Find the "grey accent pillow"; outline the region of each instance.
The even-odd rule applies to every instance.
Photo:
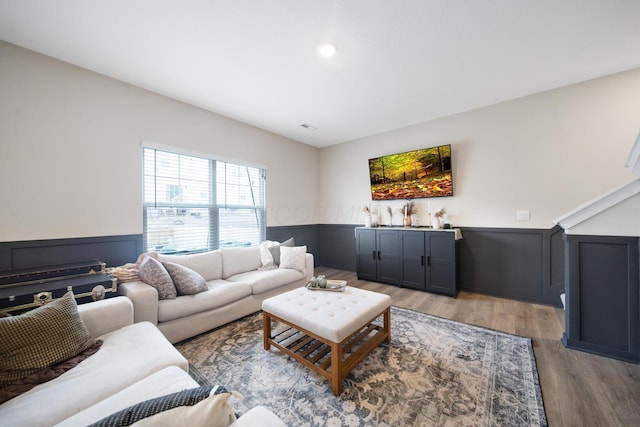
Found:
[[[64,296],[38,308],[20,315],[0,319],[0,388],[17,381],[24,379],[34,373],[75,356],[97,343],[89,333],[78,313],[75,299],[72,292],[67,292]]]
[[[165,267],[169,274],[177,291],[177,295],[193,295],[207,290],[208,288],[205,279],[196,271],[184,266],[174,263],[168,262],[164,262],[163,265]]]
[[[294,238],[293,237],[279,244],[269,248],[269,250],[271,253],[273,257],[275,265],[279,266],[280,264],[280,258],[281,254],[280,247],[282,246],[291,247],[295,246]]]
[[[158,292],[158,297],[160,300],[167,299],[175,299],[177,295],[177,291],[170,275],[163,265],[157,260],[147,255],[140,264],[139,271],[140,278],[146,283],[155,288]]]

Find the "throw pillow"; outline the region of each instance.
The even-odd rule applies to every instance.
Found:
[[[140,264],[139,271],[140,278],[146,283],[154,287],[158,292],[158,297],[160,300],[165,299],[175,299],[178,294],[171,277],[163,265],[157,260],[148,256],[144,258]]]
[[[269,241],[268,240],[261,243],[260,246],[261,267],[258,269],[263,270],[267,270],[277,268],[271,251],[273,247],[279,245],[279,242]]]
[[[148,426],[166,425],[205,426],[229,426],[235,419],[233,408],[228,400],[233,393],[228,392],[223,386],[201,386],[142,402],[115,413],[91,425],[91,427],[124,426],[134,425],[139,427]]]
[[[281,257],[280,268],[283,269],[285,268],[298,270],[306,274],[306,255],[307,247],[305,246],[295,247],[281,246]]]
[[[184,266],[175,263],[165,262],[163,264],[170,276],[177,291],[177,295],[193,295],[207,290],[208,288],[205,279],[198,273],[196,271]]]
[[[294,247],[295,245],[294,239],[293,237],[289,238],[289,239],[270,248],[269,249],[271,253],[274,260],[275,265],[279,266],[281,261],[281,247],[283,246],[290,247]]]
[[[0,319],[0,388],[23,379],[36,372],[50,366],[73,357],[94,345],[96,341],[90,335],[84,323],[78,313],[75,299],[72,292],[67,292],[63,297],[55,300],[46,305],[20,315]]]

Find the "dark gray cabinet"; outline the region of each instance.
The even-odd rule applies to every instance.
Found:
[[[356,240],[358,257],[357,262],[357,275],[359,279],[375,281],[426,291],[444,294],[455,297],[459,291],[458,254],[458,244],[453,231],[436,231],[427,229],[381,228],[356,228]]]
[[[358,229],[356,233],[357,254],[357,274],[359,279],[383,282],[393,284],[400,284],[400,268],[399,245],[399,238],[398,233],[393,230],[381,230],[370,228],[368,229]]]
[[[377,281],[377,257],[376,230],[372,228],[365,229],[356,229],[356,240],[357,258],[356,262],[357,274],[358,279],[373,281]]]
[[[424,233],[408,231],[399,231],[400,240],[402,275],[401,286],[421,290],[427,290],[427,263],[425,243],[425,237]]]
[[[455,238],[455,234],[451,232],[436,232],[425,232],[426,250],[426,261],[427,277],[426,290],[456,297],[459,291],[458,246],[458,242]]]

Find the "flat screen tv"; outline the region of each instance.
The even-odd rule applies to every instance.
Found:
[[[453,196],[451,144],[395,154],[369,159],[369,168],[372,198],[374,200],[390,200]]]

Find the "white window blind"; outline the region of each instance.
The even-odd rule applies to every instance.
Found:
[[[143,203],[144,233],[144,249],[166,253],[184,253],[215,249],[222,247],[257,245],[266,238],[265,170],[258,168],[143,147],[144,173],[144,198]]]

